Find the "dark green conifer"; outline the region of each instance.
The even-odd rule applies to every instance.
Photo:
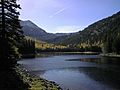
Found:
[[[23,37],[23,31],[22,33],[19,21],[19,12],[17,12],[17,9],[22,9],[19,7],[21,6],[17,4],[16,1],[17,0],[1,0],[0,5],[0,67],[3,68],[7,68],[5,69],[15,66],[17,58],[18,59],[19,59],[18,46],[20,42]]]

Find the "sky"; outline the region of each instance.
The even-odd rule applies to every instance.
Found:
[[[20,11],[20,19],[23,20],[30,20],[36,24],[38,26],[46,31],[50,33],[67,33],[76,32],[82,30],[89,25],[97,21],[112,15],[113,14],[118,13],[116,12],[120,11],[120,0],[19,0],[18,4],[19,2],[20,4],[22,9]]]

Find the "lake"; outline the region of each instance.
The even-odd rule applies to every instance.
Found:
[[[23,65],[29,72],[45,79],[56,82],[58,84],[64,89],[62,90],[120,90],[120,59],[118,58],[109,58],[101,57],[98,55],[84,55],[72,54],[68,55],[68,54],[66,55],[49,55],[46,57],[40,57],[32,59],[23,59],[23,60],[18,62],[18,63]]]

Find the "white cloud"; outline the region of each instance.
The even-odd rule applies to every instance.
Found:
[[[55,28],[54,29],[54,33],[68,33],[77,32],[84,29],[84,27],[78,26],[72,25],[74,26],[59,26]]]
[[[57,11],[48,17],[52,18],[57,15],[61,13],[67,9],[68,8],[63,8]]]

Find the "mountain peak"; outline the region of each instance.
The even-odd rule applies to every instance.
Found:
[[[31,21],[29,20],[25,20],[27,21],[22,21],[21,20],[22,26],[28,26],[34,28],[40,28],[38,26]]]
[[[23,21],[26,22],[31,22],[33,21],[27,20]]]
[[[47,33],[46,31],[39,27],[31,21],[29,20],[25,20],[27,21],[21,21],[20,23],[22,27],[22,29],[24,33],[24,35],[31,37],[36,38],[43,41],[48,41],[57,37],[61,36],[65,36],[67,34],[62,33],[56,34],[51,33]]]

